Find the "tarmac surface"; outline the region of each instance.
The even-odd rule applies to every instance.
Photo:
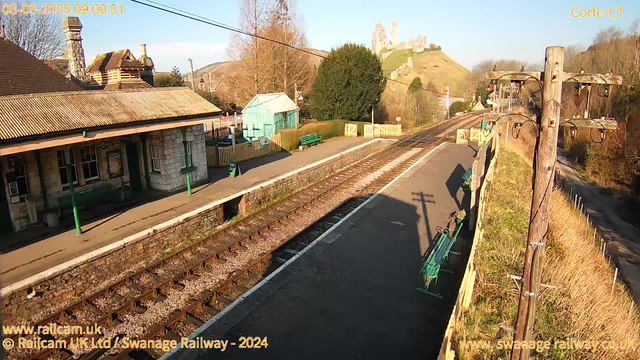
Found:
[[[11,243],[19,245],[7,250],[3,248],[0,257],[0,286],[5,287],[88,253],[193,210],[264,182],[365,143],[372,139],[342,137],[328,140],[321,144],[300,152],[282,152],[256,159],[241,162],[242,175],[234,178],[228,178],[228,168],[210,168],[208,183],[193,189],[193,195],[189,198],[185,191],[114,212],[82,223],[83,234],[76,237],[74,229],[60,229],[42,239],[33,240],[34,234],[27,231],[3,235],[3,244]]]
[[[436,290],[445,296],[442,300],[415,290],[422,285],[420,272],[422,255],[427,252],[439,226],[446,226],[452,212],[469,206],[468,194],[459,189],[462,175],[471,165],[476,151],[467,145],[444,144],[431,153],[380,194],[372,198],[333,230],[316,241],[285,268],[250,291],[191,336],[197,338],[230,340],[227,349],[222,353],[217,350],[178,350],[164,356],[173,359],[243,358],[288,359],[337,359],[376,358],[432,359],[437,356],[464,269],[471,239],[467,230],[462,232],[454,249],[461,251],[463,256],[450,255],[447,266],[455,272],[451,275],[441,273]],[[267,338],[267,349],[239,349],[241,336]]]

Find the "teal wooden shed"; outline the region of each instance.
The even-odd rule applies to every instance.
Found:
[[[270,94],[258,94],[246,105],[243,111],[243,135],[246,139],[253,140],[261,136],[269,137],[278,130],[283,129],[294,129],[298,127],[299,121],[299,109],[293,101],[284,93],[272,93]]]

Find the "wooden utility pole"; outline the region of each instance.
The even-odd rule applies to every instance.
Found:
[[[533,192],[530,216],[530,221],[518,309],[515,327],[514,342],[520,345],[531,340],[534,326],[538,300],[540,293],[542,269],[549,226],[551,196],[554,178],[559,127],[568,126],[608,129],[616,128],[617,124],[612,120],[574,119],[560,120],[560,114],[563,82],[577,82],[581,84],[598,84],[609,85],[622,83],[622,77],[609,74],[564,73],[564,47],[553,46],[546,49],[544,72],[502,72],[495,70],[487,73],[487,78],[495,80],[525,81],[532,78],[543,82],[541,115],[537,122],[539,132],[534,160]],[[510,360],[529,360],[530,349],[523,349],[521,345],[513,347]]]
[[[192,89],[195,93],[196,92],[195,85],[193,69],[192,59],[188,59],[190,66],[190,74]]]
[[[539,133],[534,161],[535,167],[533,190],[527,246],[525,257],[522,285],[515,329],[514,342],[520,342],[531,339],[534,324],[542,270],[542,264],[545,254],[545,247],[549,226],[549,211],[556,157],[562,90],[562,80],[564,61],[564,47],[554,46],[546,48],[544,79],[543,77],[542,111],[539,123]],[[529,358],[529,351],[514,347],[511,360],[525,360]]]

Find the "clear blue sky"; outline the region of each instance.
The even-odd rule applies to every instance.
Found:
[[[450,57],[469,69],[483,59],[511,58],[531,62],[542,62],[545,47],[552,45],[590,44],[596,32],[610,26],[618,26],[626,31],[634,20],[640,16],[640,0],[598,1],[583,4],[579,1],[491,1],[367,0],[297,0],[297,9],[304,19],[308,39],[312,48],[329,50],[346,42],[360,43],[369,47],[376,23],[383,21],[390,37],[391,21],[398,22],[399,41],[407,41],[419,34],[427,35],[427,41],[439,44]],[[187,58],[192,58],[196,69],[210,63],[227,59],[226,48],[231,35],[228,31],[174,16],[124,0],[124,15],[102,15],[80,16],[83,26],[83,43],[88,65],[98,53],[129,47],[135,56],[139,56],[139,43],[148,43],[148,55],[154,59],[157,71],[168,71],[176,64],[184,74],[188,69]],[[160,2],[234,26],[238,25],[239,0],[198,1],[194,0],[156,0]],[[622,17],[610,18],[572,18],[571,9],[576,6],[582,9],[596,7],[607,10],[611,7],[622,7]]]

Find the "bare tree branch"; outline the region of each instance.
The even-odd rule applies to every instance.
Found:
[[[5,15],[0,11],[0,24],[5,25],[5,36],[11,41],[21,48],[39,59],[55,58],[62,55],[64,43],[64,36],[61,25],[54,16],[39,14],[27,14]],[[5,3],[9,3],[16,4],[19,9],[25,2],[22,0],[17,0],[8,2],[0,0],[0,8]]]

